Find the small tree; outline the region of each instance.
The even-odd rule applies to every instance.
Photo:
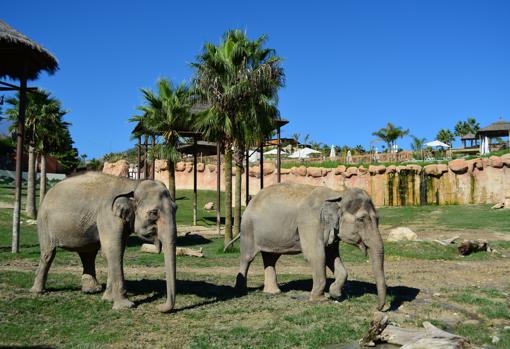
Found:
[[[455,140],[455,136],[454,135],[450,130],[446,129],[441,129],[436,136],[436,139],[444,143],[449,145],[451,147],[454,140]]]
[[[389,122],[388,122],[386,127],[382,128],[377,131],[373,132],[372,134],[380,139],[386,143],[389,153],[390,157],[395,146],[397,138],[402,138],[409,133],[408,129],[404,130],[403,128],[396,126]]]
[[[423,160],[423,148],[426,141],[426,139],[424,138],[419,138],[413,135],[411,135],[412,140],[411,147],[412,151],[413,149],[413,156],[418,159]]]

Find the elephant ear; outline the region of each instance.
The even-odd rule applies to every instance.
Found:
[[[119,217],[125,222],[131,222],[134,216],[135,208],[133,196],[133,192],[129,192],[131,193],[117,195],[113,200],[112,205],[112,210],[115,216]]]
[[[336,237],[339,227],[340,213],[340,207],[339,203],[342,199],[340,195],[325,200],[321,208],[320,215],[320,219],[323,231],[324,241],[326,245],[331,245],[334,241]]]

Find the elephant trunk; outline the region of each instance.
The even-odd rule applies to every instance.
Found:
[[[376,283],[377,290],[378,296],[378,305],[377,309],[380,310],[384,307],[386,295],[386,286],[384,272],[384,250],[383,243],[380,237],[375,245],[369,246],[368,250]]]
[[[158,238],[160,241],[164,255],[166,278],[167,297],[166,302],[158,306],[159,311],[164,312],[170,312],[173,308],[175,304],[176,286],[176,238],[175,209],[169,209],[169,214],[161,217],[158,222]]]

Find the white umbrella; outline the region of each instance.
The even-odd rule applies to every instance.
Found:
[[[438,140],[434,140],[434,141],[429,142],[425,144],[428,147],[443,147],[447,148],[451,147],[449,145],[442,142]]]
[[[278,149],[276,148],[273,149],[263,153],[265,154],[263,155],[277,155],[278,153]],[[283,154],[287,154],[287,151],[285,149],[281,149],[281,153]]]
[[[336,156],[335,146],[333,145],[332,144],[330,153],[329,157],[331,158],[335,158]]]
[[[306,148],[306,147],[302,149],[299,149],[295,152],[293,154],[289,155],[289,158],[306,158],[310,157],[311,154],[317,154],[321,152],[314,150],[310,148]]]

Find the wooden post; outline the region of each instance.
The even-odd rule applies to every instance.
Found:
[[[261,142],[260,145],[260,158],[259,156],[260,162],[260,190],[262,190],[264,186],[264,170],[263,172],[264,162],[263,153],[264,149],[263,142]]]
[[[148,135],[145,135],[144,138],[144,179],[147,179],[149,175],[148,162]]]
[[[151,179],[154,180],[155,178],[155,157],[154,155],[153,157],[152,162],[151,175]],[[155,135],[153,135],[152,138],[152,146],[153,156],[154,154],[154,151],[156,143]]]
[[[246,160],[245,179],[246,184],[245,195],[245,201],[247,207],[250,199],[249,198],[249,149],[247,149],[246,152]]]
[[[281,181],[281,128],[282,127],[278,126],[277,131],[277,176],[277,182],[280,183]]]
[[[221,229],[221,175],[221,150],[220,143],[218,140],[217,145],[217,164],[216,169],[217,175],[217,179],[216,208],[216,215],[217,233],[220,237]]]
[[[193,226],[197,226],[197,173],[197,141],[196,137],[193,137]]]
[[[138,139],[137,150],[137,178],[135,179],[139,180],[141,176],[141,136],[138,136],[137,139]]]
[[[25,61],[24,71],[20,79],[20,95],[18,117],[17,139],[16,156],[16,176],[15,181],[16,185],[15,190],[15,198],[13,215],[12,238],[12,253],[19,253],[20,225],[21,198],[22,190],[22,178],[23,148],[25,124],[25,117],[27,97],[27,62]]]

